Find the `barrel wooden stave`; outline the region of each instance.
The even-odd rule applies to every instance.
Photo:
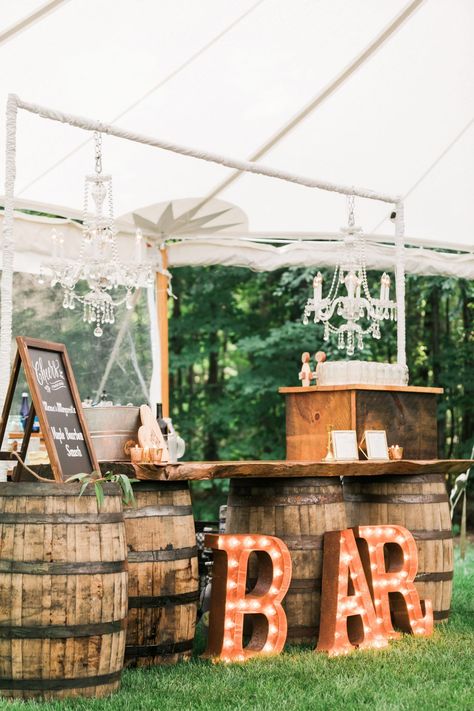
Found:
[[[287,642],[295,644],[315,644],[319,623],[323,547],[323,536],[326,531],[341,530],[346,527],[345,512],[340,481],[336,478],[283,478],[273,479],[231,480],[227,512],[226,533],[256,533],[276,536],[284,541],[289,549],[292,560],[293,572],[289,590],[283,602],[288,622]],[[257,574],[252,567],[249,572],[250,580]]]
[[[157,664],[171,664],[190,656],[194,637],[199,589],[196,541],[188,482],[148,482],[134,486],[136,507],[125,509],[129,567],[129,606],[126,653],[126,664],[130,666],[147,666]]]
[[[451,601],[453,569],[453,544],[449,504],[445,481],[442,475],[431,474],[414,476],[346,477],[343,482],[348,526],[387,524],[404,526],[412,533],[416,541],[418,554],[418,572],[414,582],[421,599],[431,599],[435,622],[441,622],[448,619]]]
[[[0,694],[16,698],[62,698],[70,696],[105,696],[119,688],[124,651],[127,602],[126,548],[121,500],[117,487],[109,487],[102,510],[98,512],[94,492],[88,492],[80,498],[78,485],[0,484]],[[67,523],[54,524],[54,519],[66,517]],[[74,520],[91,519],[88,523],[74,524]],[[24,524],[25,517],[37,522]]]

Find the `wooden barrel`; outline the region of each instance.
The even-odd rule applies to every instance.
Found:
[[[166,663],[175,663],[182,658],[189,657],[192,649],[196,622],[199,587],[196,538],[188,482],[145,482],[134,485],[136,507],[127,507],[124,512],[128,552],[129,574],[129,609],[125,660],[127,666],[144,666]]]
[[[316,644],[319,623],[323,543],[323,532],[347,528],[340,479],[335,477],[301,478],[235,479],[231,480],[227,511],[226,533],[256,533],[276,536],[284,541],[288,547],[292,558],[293,571],[291,584],[283,603],[286,612],[288,625],[288,644]]]
[[[118,689],[124,656],[127,601],[126,545],[121,497],[117,486],[105,485],[105,501],[99,512],[93,488],[78,496],[80,488],[77,484],[0,483],[0,695],[27,698],[33,697],[58,698],[73,696],[104,696]]]
[[[343,486],[348,526],[379,524],[402,525],[410,531],[416,540],[418,552],[418,574],[414,580],[421,599],[431,599],[435,622],[447,620],[449,615],[452,590],[453,566],[453,544],[449,504],[444,476],[437,474],[411,476],[344,477]]]

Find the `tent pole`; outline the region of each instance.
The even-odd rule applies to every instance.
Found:
[[[12,333],[13,289],[14,241],[13,229],[14,225],[14,189],[16,173],[16,140],[17,118],[17,100],[15,96],[9,95],[6,114],[6,158],[5,181],[5,206],[2,247],[2,271],[0,300],[1,304],[0,327],[0,412],[7,392],[10,375]]]
[[[406,325],[405,302],[405,281],[404,248],[404,203],[400,201],[395,204],[395,224],[396,252],[395,273],[396,291],[397,313],[397,364],[404,367],[407,365],[406,356]]]
[[[168,278],[166,272],[168,265],[168,255],[166,247],[163,246],[160,251],[162,262],[162,270],[156,273],[156,297],[158,324],[161,377],[161,388],[163,411],[163,417],[169,417],[169,345],[168,322]]]

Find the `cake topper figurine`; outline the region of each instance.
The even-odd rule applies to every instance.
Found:
[[[311,380],[314,375],[311,370],[310,363],[310,352],[304,352],[301,357],[302,365],[301,370],[299,374],[299,379],[303,387],[306,387],[310,385]]]
[[[322,363],[326,362],[327,357],[325,352],[319,351],[315,353],[314,359],[316,364],[316,370],[311,375],[312,379],[316,381],[316,386],[320,377]]]

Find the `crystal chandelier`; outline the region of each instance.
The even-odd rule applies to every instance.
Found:
[[[327,296],[323,299],[322,292],[323,277],[319,271],[313,280],[313,297],[308,299],[304,310],[303,323],[308,325],[310,316],[314,311],[314,323],[322,322],[324,326],[324,340],[328,341],[331,334],[337,334],[339,349],[346,350],[348,356],[353,356],[356,347],[362,351],[365,336],[370,335],[376,339],[380,339],[380,322],[387,319],[396,320],[396,303],[390,299],[390,276],[384,272],[381,278],[380,298],[373,298],[370,293],[367,278],[365,252],[365,239],[360,228],[355,225],[354,212],[354,196],[349,196],[349,207],[348,226],[342,229],[343,234],[342,253],[338,261]],[[337,327],[330,321],[336,313],[344,321]],[[345,287],[346,295],[338,295],[341,287]],[[359,320],[365,320],[369,322],[365,329]]]
[[[60,285],[64,292],[63,307],[67,309],[74,309],[76,301],[83,305],[83,321],[95,325],[94,336],[102,337],[104,324],[113,324],[115,320],[115,307],[125,304],[127,309],[132,309],[132,293],[138,288],[150,285],[153,279],[151,265],[142,261],[143,238],[140,230],[136,230],[135,249],[135,263],[123,264],[119,258],[113,212],[112,179],[110,175],[102,175],[102,142],[100,133],[95,131],[95,174],[85,177],[84,203],[81,245],[77,260],[71,263],[64,259],[64,245],[62,237],[53,230],[52,236],[53,260],[43,266],[52,272],[51,286]],[[77,293],[76,288],[80,281],[86,281],[89,290],[84,294]],[[40,283],[44,282],[43,269],[40,274]],[[94,209],[92,215],[88,208],[93,204]]]

